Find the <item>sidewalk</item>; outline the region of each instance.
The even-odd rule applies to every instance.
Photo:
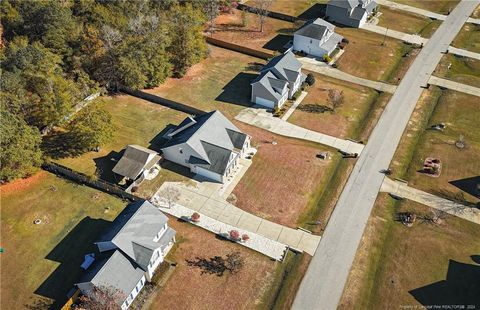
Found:
[[[463,56],[471,58],[478,60],[480,60],[480,54],[466,50],[453,47],[454,46],[449,46],[448,48],[448,52],[456,55]]]
[[[453,90],[480,97],[480,88],[479,88],[461,83],[433,76],[431,76],[428,82],[429,84],[434,85]]]
[[[382,26],[374,25],[370,23],[366,23],[360,27],[362,29],[383,35],[406,42],[419,45],[424,44],[429,40],[418,35],[414,35],[401,32],[383,27]]]
[[[309,57],[302,57],[297,59],[303,64],[304,69],[319,73],[330,77],[349,82],[371,88],[381,91],[390,93],[394,93],[397,87],[395,85],[379,82],[357,77],[341,71],[337,69],[331,67],[324,63]]]
[[[306,96],[308,93],[304,91],[303,90],[301,94],[287,112],[283,115],[282,120],[287,121],[290,116],[292,115],[295,110],[303,100]]]
[[[463,205],[428,193],[408,186],[408,185],[402,182],[392,180],[386,177],[381,187],[380,191],[390,193],[400,197],[408,199],[431,207],[436,209],[477,224],[480,224],[480,209],[470,208]]]
[[[289,137],[306,140],[330,146],[344,152],[360,154],[364,148],[363,144],[356,143],[352,141],[338,138],[307,129],[287,122],[281,119],[273,117],[271,114],[260,108],[245,108],[235,118],[238,120],[251,125],[262,128],[277,134]]]

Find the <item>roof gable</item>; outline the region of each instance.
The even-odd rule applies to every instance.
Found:
[[[136,179],[141,172],[146,169],[150,169],[160,158],[156,152],[138,145],[128,145],[125,150],[124,154],[118,162],[113,169],[114,173],[124,176],[130,179]]]
[[[280,55],[273,58],[262,68],[261,72],[270,71],[278,78],[287,81],[295,82],[291,80],[290,81],[288,76],[285,72],[285,68],[292,71],[299,71],[303,65],[295,57],[293,53],[290,50],[284,54]]]

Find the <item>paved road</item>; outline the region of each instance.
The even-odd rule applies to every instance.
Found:
[[[441,51],[445,51],[480,1],[463,1],[459,3],[434,34],[421,51],[407,72],[382,115],[367,144],[359,158],[341,195],[299,289],[292,309],[336,309],[341,297],[353,261],[364,230],[384,177],[379,171],[388,167],[405,128],[417,102],[423,90],[421,86],[425,85],[443,55]]]
[[[235,118],[235,119],[254,126],[259,127],[274,133],[285,136],[305,140],[314,142],[330,146],[344,152],[360,154],[364,148],[363,144],[358,143],[348,140],[338,138],[301,127],[272,116],[271,114],[260,108],[245,108]]]
[[[429,206],[436,209],[472,222],[480,225],[480,209],[473,207],[469,207],[459,203],[456,203],[450,200],[410,187],[405,183],[385,178],[380,190],[381,192],[385,192]]]
[[[461,83],[433,76],[431,76],[428,82],[430,84],[453,90],[471,95],[478,96],[480,97],[480,88],[479,88]]]

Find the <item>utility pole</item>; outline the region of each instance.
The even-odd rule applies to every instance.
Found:
[[[385,44],[386,39],[388,30],[389,29],[387,26],[383,40],[383,43],[382,41],[381,46],[384,46]]]

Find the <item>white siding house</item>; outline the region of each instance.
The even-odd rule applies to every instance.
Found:
[[[334,32],[335,26],[319,18],[316,19],[307,23],[294,33],[294,38],[293,49],[296,51],[300,51],[313,56],[320,57],[331,54],[342,40],[344,38]]]

